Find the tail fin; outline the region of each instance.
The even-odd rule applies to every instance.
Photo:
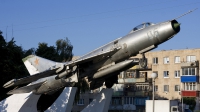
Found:
[[[46,59],[35,55],[30,55],[28,56],[23,59],[22,59],[27,69],[30,74],[31,75],[42,72],[48,70],[53,67],[55,67],[59,64],[62,64],[60,63],[59,63],[49,60]]]

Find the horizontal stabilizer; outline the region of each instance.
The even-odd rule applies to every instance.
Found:
[[[30,83],[42,78],[54,75],[56,74],[56,70],[59,68],[54,68],[56,69],[49,70],[39,73],[37,73],[37,74],[22,78],[18,79],[13,79],[2,86],[5,88],[7,88],[13,86],[18,86],[18,85]]]
[[[28,93],[36,89],[41,86],[44,82],[41,82],[36,84],[25,86],[20,88],[14,89],[8,92],[7,94],[15,94]]]

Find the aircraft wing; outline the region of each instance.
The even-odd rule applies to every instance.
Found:
[[[37,74],[22,78],[18,79],[13,79],[6,83],[6,85],[5,83],[3,87],[6,88],[13,86],[18,86],[18,85],[30,83],[35,81],[41,78],[42,78],[54,75],[56,74],[56,70],[59,68],[54,68],[56,69],[49,70],[39,73],[37,73]]]
[[[91,61],[96,61],[101,60],[110,56],[117,52],[117,51],[121,49],[121,47],[119,47],[108,51],[102,52],[98,54],[96,54],[89,56],[84,56],[77,59],[78,60],[71,61],[67,63],[66,62],[66,66],[72,66],[80,64]]]
[[[23,84],[27,84],[38,80],[39,79],[50,76],[55,75],[56,75],[56,71],[61,67],[59,67],[49,70],[47,70],[43,72],[38,73],[30,76],[18,79],[13,79],[9,81],[5,84],[4,83],[3,87],[6,88],[13,86],[17,86]],[[92,61],[97,61],[107,58],[115,53],[120,49],[122,48],[120,47],[114,49],[107,51],[106,51],[96,54],[88,56],[86,55],[82,57],[77,59],[78,60],[71,61],[65,64],[67,66],[73,66],[84,63]]]
[[[44,82],[41,82],[36,84],[25,86],[20,88],[14,89],[8,92],[7,94],[15,94],[28,93],[37,88],[41,86]]]

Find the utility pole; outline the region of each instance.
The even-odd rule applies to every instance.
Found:
[[[153,111],[151,112],[154,112],[155,103],[154,100],[154,89],[155,83],[155,79],[157,76],[157,74],[156,73],[152,73],[151,76],[153,80],[153,96],[152,94],[153,98],[152,96],[153,102]]]

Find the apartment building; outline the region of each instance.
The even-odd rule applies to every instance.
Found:
[[[148,60],[148,65],[146,69],[141,69],[138,65],[131,68],[123,72],[118,75],[118,84],[113,86],[114,91],[110,105],[109,112],[115,112],[116,110],[120,111],[124,111],[124,110],[132,112],[132,111],[139,110],[143,111],[145,107],[145,100],[152,99],[152,83],[151,74],[156,72],[158,76],[155,80],[155,99],[181,100],[182,97],[196,97],[198,102],[199,96],[200,87],[199,78],[199,67],[200,53],[200,49],[182,49],[180,50],[170,50],[152,51],[144,54]],[[87,106],[91,100],[96,95],[83,95],[79,103],[75,104],[74,107],[79,108],[76,106],[82,107]],[[138,55],[132,58],[141,58],[141,55]],[[80,111],[78,108],[76,111]],[[94,94],[99,94],[98,93],[93,93]],[[82,102],[85,101],[85,103]]]
[[[148,77],[151,77],[151,73],[155,72],[156,74],[157,72],[158,76],[155,80],[155,98],[158,99],[170,99],[168,100],[177,99],[181,99],[181,97],[198,97],[199,95],[199,63],[198,65],[200,58],[200,49],[183,49],[181,50],[170,50],[154,51],[146,53],[146,58],[148,59],[148,63],[152,64],[152,71],[148,71]]]

